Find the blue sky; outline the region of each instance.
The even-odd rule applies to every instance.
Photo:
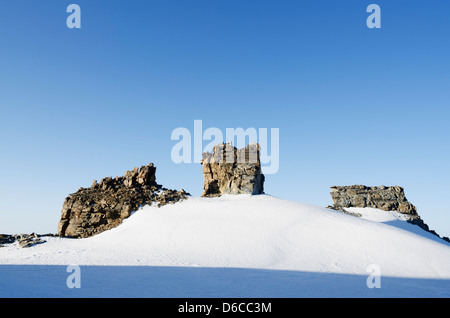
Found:
[[[157,181],[169,188],[183,188],[194,195],[201,195],[203,181],[200,164],[174,164],[171,160],[171,132],[179,126],[193,130],[195,119],[201,119],[205,128],[280,128],[280,168],[277,174],[266,176],[266,193],[290,200],[324,206],[331,204],[329,186],[354,184],[377,185],[401,185],[425,221],[440,234],[450,237],[450,215],[447,203],[449,187],[450,44],[449,1],[298,1],[236,0],[96,1],[74,0],[0,1],[0,233],[35,232],[55,232],[65,196],[103,177],[121,175],[131,168],[152,162],[157,166]],[[382,29],[368,29],[366,8],[372,2],[381,6]],[[72,3],[81,6],[82,29],[66,28],[67,6]]]

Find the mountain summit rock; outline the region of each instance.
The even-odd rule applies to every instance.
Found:
[[[224,194],[264,194],[264,182],[265,178],[261,171],[260,156],[260,144],[252,143],[241,149],[234,148],[231,143],[223,143],[213,147],[213,153],[204,152],[202,161],[204,182],[202,197],[213,197],[220,196]]]
[[[418,218],[416,207],[407,200],[403,188],[398,186],[374,186],[352,185],[350,186],[332,186],[330,192],[333,202],[333,207],[337,209],[352,207],[359,207],[363,208],[368,207],[377,208],[386,211],[396,211],[408,215],[411,219]]]
[[[99,183],[95,180],[90,188],[81,188],[75,193],[71,194],[65,199],[62,210],[61,217],[58,226],[58,235],[62,236],[77,237],[88,237],[97,234],[115,227],[122,223],[122,220],[128,218],[132,212],[137,210],[143,205],[155,203],[159,206],[179,201],[185,199],[189,194],[182,190],[179,191],[167,189],[156,183],[155,178],[156,167],[151,162],[149,165],[143,166],[126,172],[124,176],[114,178],[110,177],[103,178]]]
[[[450,243],[449,237],[442,237],[429,227],[420,217],[415,206],[406,199],[403,187],[397,186],[376,186],[354,185],[348,186],[332,186],[330,193],[334,204],[330,208],[354,215],[352,212],[346,211],[346,208],[356,207],[357,208],[374,208],[386,211],[395,211],[401,213],[407,217],[407,222],[419,226],[424,230],[437,236]]]

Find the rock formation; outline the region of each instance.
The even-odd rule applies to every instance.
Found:
[[[32,234],[20,234],[12,235],[4,234],[0,234],[0,247],[4,247],[5,244],[11,244],[17,242],[19,246],[23,248],[27,248],[32,246],[46,242],[40,237],[45,236],[54,236],[51,234],[41,235],[34,233],[30,233]]]
[[[354,185],[350,186],[331,186],[331,195],[333,202],[333,207],[337,209],[341,209],[349,207],[371,207],[380,209],[386,211],[397,211],[401,213],[406,214],[412,219],[418,217],[416,207],[413,205],[406,199],[403,188],[398,186],[391,186],[369,187],[362,185]]]
[[[13,235],[1,234],[0,235],[0,247],[3,247],[5,243],[6,244],[9,244],[15,242],[15,239]]]
[[[97,234],[109,229],[113,228],[122,223],[122,220],[128,218],[132,212],[137,210],[143,205],[155,203],[159,206],[179,201],[186,198],[188,194],[183,190],[177,191],[164,188],[156,183],[155,178],[156,167],[151,163],[149,165],[143,166],[139,169],[135,168],[131,171],[127,171],[124,176],[114,178],[110,177],[102,179],[99,183],[95,180],[90,188],[81,188],[75,193],[68,196],[64,202],[61,215],[61,219],[58,225],[58,234],[62,236],[77,237],[75,238],[88,237]]]
[[[380,209],[386,211],[397,211],[407,216],[407,221],[412,224],[417,225],[426,231],[440,237],[436,232],[429,229],[429,227],[421,218],[418,214],[415,206],[406,199],[404,189],[398,186],[374,186],[370,187],[362,185],[353,185],[349,186],[332,186],[330,192],[334,205],[329,207],[355,216],[362,216],[357,214],[346,211],[345,208],[352,207],[362,207],[360,208],[370,207]],[[445,241],[450,242],[449,237],[441,237]]]
[[[260,149],[259,144],[253,143],[244,148],[240,149],[233,147],[231,143],[217,145],[213,149],[213,153],[205,152],[201,162],[203,170],[204,181],[202,197],[210,197],[219,196],[223,194],[260,194],[264,193],[264,176],[261,172],[260,157]]]

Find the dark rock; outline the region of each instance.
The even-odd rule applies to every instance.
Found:
[[[46,241],[40,238],[43,236],[50,236],[53,234],[39,235],[35,233],[30,233],[32,234],[18,234],[14,235],[0,234],[0,247],[4,247],[5,244],[11,244],[17,242],[18,242],[19,246],[23,248],[31,247],[32,246],[46,242]]]
[[[13,235],[4,234],[0,234],[0,247],[2,247],[6,244],[10,244],[16,241]]]
[[[148,204],[155,203],[159,206],[180,201],[186,198],[189,194],[183,190],[179,191],[166,189],[156,183],[155,175],[156,169],[151,162],[149,165],[134,169],[130,171],[126,171],[124,176],[112,178],[113,177],[107,177],[98,182],[94,180],[90,188],[81,188],[75,193],[70,195],[65,199],[61,213],[61,219],[58,225],[58,235],[62,236],[78,238],[91,236],[113,228],[122,223],[122,221],[130,216],[132,212],[137,210],[142,206]]]

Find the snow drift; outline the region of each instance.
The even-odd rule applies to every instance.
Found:
[[[83,265],[135,266],[140,265],[154,266],[243,268],[365,275],[369,265],[377,264],[384,276],[399,277],[450,279],[450,244],[419,228],[404,221],[401,214],[373,209],[352,209],[352,212],[363,214],[361,218],[325,208],[292,202],[267,195],[240,195],[215,198],[202,198],[192,197],[185,201],[159,208],[147,205],[133,214],[118,227],[86,239],[75,239],[48,237],[46,243],[23,249],[14,244],[0,248],[0,264]]]

